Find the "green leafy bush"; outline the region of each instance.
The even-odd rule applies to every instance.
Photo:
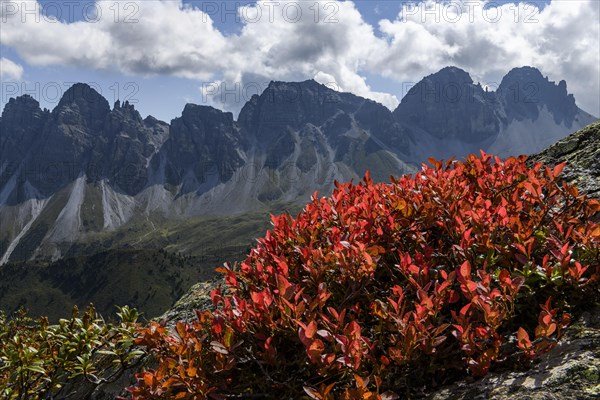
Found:
[[[90,305],[81,318],[76,307],[70,320],[61,319],[57,325],[49,325],[48,320],[42,317],[37,323],[30,319],[22,309],[9,318],[0,313],[0,396],[4,399],[24,399],[31,400],[56,397],[67,394],[75,398],[84,398],[74,393],[64,393],[66,385],[78,378],[83,379],[95,386],[115,381],[126,370],[137,366],[140,358],[144,353],[133,346],[134,335],[139,327],[137,311],[126,306],[119,309],[118,315],[120,320],[117,324],[108,324],[96,315],[94,308]]]
[[[393,179],[391,184],[374,184],[367,175],[361,184],[339,184],[330,198],[314,198],[294,220],[288,215],[273,217],[273,227],[241,265],[221,268],[227,285],[211,294],[217,310],[198,314],[198,321],[191,324],[178,323],[174,332],[154,322],[142,330],[136,343],[145,347],[156,356],[158,368],[138,374],[138,385],[129,389],[134,399],[180,399],[273,397],[327,399],[389,399],[413,393],[421,387],[441,385],[470,374],[480,377],[496,366],[526,362],[552,348],[570,321],[568,312],[598,293],[600,227],[591,221],[600,206],[557,178],[563,166],[528,168],[523,157],[503,161],[482,153],[481,157],[471,156],[464,162],[435,162],[416,175]]]

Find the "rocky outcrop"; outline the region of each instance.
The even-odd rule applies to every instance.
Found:
[[[591,309],[583,313],[579,319],[567,330],[565,335],[554,349],[542,356],[530,369],[518,372],[491,373],[480,380],[472,382],[461,382],[442,389],[426,397],[430,400],[556,400],[567,399],[588,400],[600,398],[600,305],[596,304]]]
[[[474,82],[467,72],[455,67],[448,67],[425,78],[411,89],[393,113],[402,125],[413,143],[403,159],[417,163],[431,156],[446,159],[451,156],[462,157],[470,153],[478,153],[480,149],[502,157],[521,154],[532,154],[540,151],[578,129],[593,122],[595,118],[577,107],[573,95],[568,94],[565,80],[556,84],[543,77],[539,70],[529,67],[515,68],[506,75],[496,91],[492,91]]]
[[[556,143],[540,153],[530,158],[531,161],[541,162],[547,165],[555,165],[562,162],[567,162],[562,175],[569,183],[576,184],[578,188],[586,192],[591,196],[596,197],[600,197],[600,121],[586,127]]]
[[[173,325],[179,321],[193,322],[197,317],[196,310],[202,311],[211,309],[213,305],[210,295],[211,291],[223,283],[219,278],[211,281],[199,282],[192,286],[185,295],[180,298],[175,304],[161,316],[155,319],[164,322],[169,325]]]
[[[504,110],[499,105],[495,93],[484,91],[480,84],[475,84],[468,73],[456,67],[447,67],[438,72],[427,77],[411,88],[394,113],[397,119],[413,127],[418,127],[438,139],[452,139],[469,143],[481,142],[496,137],[500,132],[501,126],[506,119]]]

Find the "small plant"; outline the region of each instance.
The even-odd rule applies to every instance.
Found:
[[[144,353],[133,345],[134,333],[139,328],[137,311],[126,306],[118,309],[119,323],[114,325],[105,323],[95,312],[94,308],[90,305],[81,318],[75,306],[71,319],[61,319],[57,325],[50,325],[46,318],[42,318],[36,323],[22,309],[9,318],[0,313],[0,398],[31,400],[57,397],[66,391],[73,397],[77,397],[67,385],[80,377],[95,386],[115,381],[125,370],[136,367],[140,358]]]
[[[598,298],[600,227],[590,219],[600,211],[600,204],[583,196],[558,178],[563,166],[527,168],[524,156],[503,161],[483,153],[461,162],[432,160],[416,175],[393,179],[391,184],[373,184],[368,174],[361,184],[338,184],[329,199],[315,196],[295,220],[288,215],[273,217],[273,227],[239,267],[228,265],[218,270],[225,275],[225,286],[211,293],[216,311],[199,313],[197,323],[178,323],[174,331],[155,323],[141,330],[136,344],[144,346],[156,357],[157,368],[138,374],[138,384],[130,390],[134,399],[211,399],[265,397],[328,399],[388,399],[411,395],[414,391],[451,382],[468,374],[481,377],[497,365],[525,362],[551,349],[570,323],[570,312],[591,297]]]

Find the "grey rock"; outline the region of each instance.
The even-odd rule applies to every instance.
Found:
[[[576,184],[579,189],[585,192],[592,197],[600,198],[600,122],[596,122],[578,131],[530,158],[530,162],[541,162],[546,165],[553,166],[562,162],[566,163],[562,175],[565,180],[571,184]]]
[[[412,87],[394,112],[397,119],[409,125],[418,127],[439,139],[455,139],[469,143],[483,141],[499,134],[501,125],[504,121],[503,110],[500,106],[494,93],[486,93],[480,85],[475,85],[467,72],[455,67],[446,67],[440,71],[425,78],[416,85]]]
[[[180,118],[172,119],[170,136],[164,145],[159,156],[163,156],[167,159],[166,182],[172,185],[183,185],[181,194],[197,190],[201,185],[210,179],[209,175],[215,170],[219,176],[217,182],[225,182],[229,180],[235,170],[243,165],[244,161],[242,156],[245,145],[243,139],[234,124],[233,115],[210,107],[187,104]]]
[[[544,106],[552,113],[555,123],[567,125],[571,129],[579,111],[573,95],[567,93],[567,86],[564,80],[556,84],[543,77],[540,71],[531,67],[513,68],[504,78],[499,86],[497,93],[505,106],[508,119],[529,119],[534,120],[538,118],[540,106]]]
[[[442,389],[428,396],[428,400],[533,400],[572,399],[583,400],[600,398],[600,307],[597,305],[590,310],[586,312],[567,330],[565,335],[554,349],[542,356],[539,361],[530,370],[518,372],[492,373],[479,380],[471,383],[461,382]]]

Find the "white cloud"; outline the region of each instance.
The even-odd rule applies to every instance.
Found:
[[[140,74],[163,73],[205,80],[216,71],[227,67],[226,60],[221,56],[229,51],[228,42],[220,32],[213,27],[210,18],[199,10],[180,6],[179,2],[169,1],[127,2],[117,3],[110,1],[97,2],[98,16],[97,21],[91,14],[91,9],[75,8],[73,12],[88,16],[91,21],[80,21],[72,23],[59,22],[46,17],[41,12],[45,9],[36,1],[29,0],[20,2],[11,2],[18,7],[17,13],[2,6],[0,17],[6,20],[2,27],[1,43],[16,49],[24,60],[33,65],[71,65],[99,69],[116,69],[127,73]],[[37,10],[41,16],[33,14],[26,14],[24,10]],[[116,9],[120,11],[117,16]]]
[[[375,27],[366,22],[352,1],[318,3],[279,0],[279,4],[265,0],[237,9],[244,25],[239,33],[225,35],[213,25],[213,18],[233,18],[223,9],[207,11],[182,5],[178,0],[123,2],[120,17],[115,19],[114,2],[97,2],[103,16],[96,21],[68,23],[52,21],[0,10],[0,18],[4,18],[0,43],[15,49],[26,62],[33,65],[72,65],[96,69],[114,69],[134,75],[166,74],[195,79],[204,82],[219,82],[230,90],[237,83],[242,88],[263,86],[271,80],[303,80],[313,77],[332,79],[344,90],[376,100],[391,108],[398,104],[397,94],[377,92],[369,86],[367,76],[377,75],[399,82],[415,82],[447,65],[455,65],[469,71],[474,79],[493,86],[512,68],[527,65],[536,67],[553,80],[565,79],[581,107],[600,116],[600,95],[599,3],[595,0],[553,1],[541,11],[524,4],[508,4],[484,12],[483,3],[437,2],[430,0],[382,21]],[[246,99],[245,93],[214,100],[235,112]],[[137,23],[125,23],[125,5],[132,5]],[[15,2],[33,8],[37,1]],[[213,4],[225,8],[225,2]]]
[[[535,67],[554,81],[567,80],[569,91],[574,93],[578,104],[587,111],[600,115],[600,22],[600,2],[577,0],[572,1],[553,1],[541,11],[526,3],[504,5],[486,11],[483,7],[484,3],[454,1],[446,4],[428,1],[413,8],[404,8],[395,20],[380,20],[380,29],[386,35],[389,45],[388,51],[370,62],[369,68],[399,81],[406,81],[433,73],[446,65],[455,65],[470,72],[474,80],[497,87],[502,76],[512,68],[527,65]]]
[[[4,81],[9,80],[21,80],[23,72],[23,67],[20,65],[6,58],[2,57],[0,60],[0,79]]]

